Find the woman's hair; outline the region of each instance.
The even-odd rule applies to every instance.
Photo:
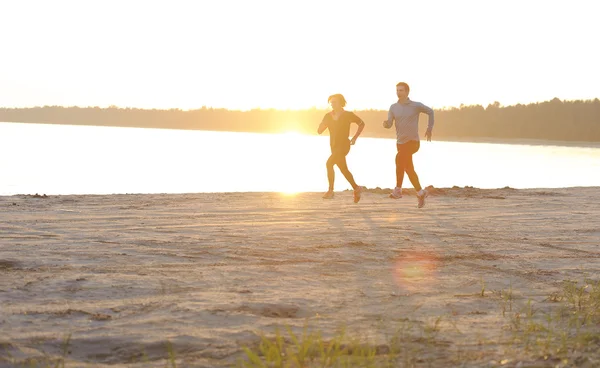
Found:
[[[396,87],[400,86],[404,86],[407,93],[407,95],[410,91],[410,88],[408,84],[405,82],[399,82],[396,86]]]
[[[328,104],[332,99],[337,98],[339,98],[341,101],[342,107],[345,107],[346,103],[346,101],[343,95],[341,94],[336,94],[329,96],[328,100]]]

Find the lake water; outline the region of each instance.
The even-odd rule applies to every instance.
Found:
[[[294,133],[268,134],[106,127],[9,123],[0,123],[0,195],[29,194],[49,194],[176,193],[265,191],[285,192],[322,191],[327,189],[325,162],[329,154],[328,136],[307,136]],[[422,141],[420,150],[413,158],[423,186],[432,185],[436,187],[471,186],[482,188],[548,188],[586,186],[600,186],[600,147],[581,147],[550,145],[524,145],[435,141],[429,142]],[[370,187],[392,188],[395,184],[395,141],[390,130],[390,139],[360,138],[348,156],[348,164],[358,184]],[[336,168],[336,190],[350,189],[349,185]],[[404,187],[412,187],[407,177]]]

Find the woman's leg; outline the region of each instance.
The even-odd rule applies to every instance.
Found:
[[[349,170],[346,161],[346,157],[350,150],[350,145],[348,141],[348,144],[338,148],[332,156],[335,156],[335,163],[338,167],[346,179],[351,185],[353,189],[356,189],[358,186],[354,180],[353,176]]]
[[[344,155],[340,155],[336,163],[341,172],[349,183],[350,183],[353,189],[356,189],[358,186],[354,180],[352,173],[349,171],[346,160],[346,156]]]
[[[330,157],[328,159],[326,163],[327,172],[327,176],[329,185],[329,191],[332,192],[334,188],[334,182],[335,178],[334,165],[336,164],[337,158],[336,156],[333,152]]]

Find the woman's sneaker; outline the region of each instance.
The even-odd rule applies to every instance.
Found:
[[[328,191],[324,194],[322,198],[325,199],[333,199],[334,195],[334,192],[331,190]]]
[[[427,197],[428,193],[426,190],[422,189],[417,193],[418,201],[418,208],[420,208],[424,207],[425,203],[425,198]]]
[[[402,188],[398,187],[395,187],[391,194],[390,193],[389,197],[394,199],[398,199],[402,198]]]
[[[354,203],[358,203],[359,202],[361,198],[361,194],[363,189],[363,187],[359,186],[354,190],[353,198],[354,196]]]

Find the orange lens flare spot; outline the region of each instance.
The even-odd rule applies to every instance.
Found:
[[[393,265],[393,271],[395,280],[398,286],[406,290],[414,291],[430,287],[436,280],[437,272],[439,261],[438,256],[430,252],[409,251],[400,253]]]

